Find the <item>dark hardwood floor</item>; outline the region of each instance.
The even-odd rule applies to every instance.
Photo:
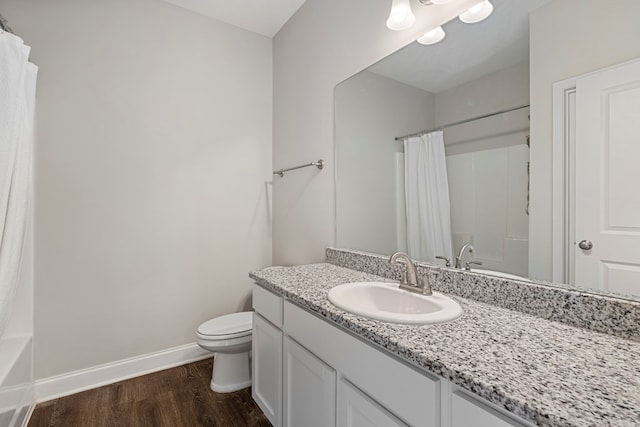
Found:
[[[162,371],[46,402],[37,405],[27,427],[161,427],[234,426],[269,427],[272,426],[252,399],[250,388],[237,392],[221,394],[211,391],[209,387],[212,365],[212,358],[186,365]]]

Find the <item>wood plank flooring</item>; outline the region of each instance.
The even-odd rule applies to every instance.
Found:
[[[29,422],[28,427],[195,427],[203,426],[237,427],[271,427],[270,423],[252,399],[250,387],[237,392],[221,394],[211,391],[209,387],[212,365],[212,358],[139,377],[80,393],[38,404]]]

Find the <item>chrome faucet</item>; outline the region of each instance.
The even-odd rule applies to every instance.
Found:
[[[467,251],[470,254],[474,252],[474,250],[473,246],[469,243],[466,243],[461,249],[458,255],[455,260],[455,268],[461,269],[462,267],[463,260],[464,256]]]
[[[399,287],[404,290],[417,293],[420,293],[424,295],[432,295],[432,291],[431,287],[426,280],[424,281],[418,281],[417,272],[415,265],[407,254],[402,252],[396,252],[390,257],[389,262],[393,265],[398,264],[398,260],[401,258],[405,260],[406,264],[406,271],[402,271],[402,279]]]

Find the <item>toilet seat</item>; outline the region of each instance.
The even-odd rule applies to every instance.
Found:
[[[197,329],[197,334],[198,338],[206,340],[224,340],[243,337],[250,336],[252,332],[252,326],[253,312],[241,312],[226,315],[212,319],[201,324]]]

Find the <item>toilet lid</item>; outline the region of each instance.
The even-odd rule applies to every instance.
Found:
[[[217,337],[224,337],[228,338],[244,336],[250,334],[252,329],[252,316],[253,312],[240,312],[221,316],[202,323],[197,329],[197,333],[204,336]]]

